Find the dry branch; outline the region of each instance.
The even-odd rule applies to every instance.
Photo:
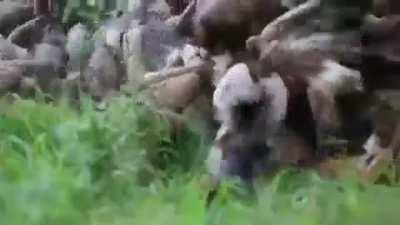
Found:
[[[36,30],[37,29],[40,27],[44,19],[44,17],[37,17],[37,18],[30,20],[23,24],[17,27],[9,34],[8,39],[10,41],[15,44],[20,45],[21,42],[23,42],[23,40],[29,39]]]
[[[189,35],[191,32],[191,26],[192,18],[195,13],[196,7],[196,1],[193,0],[186,8],[183,13],[179,15],[177,20],[176,25],[177,30],[179,33]]]
[[[191,66],[186,66],[170,68],[163,70],[155,72],[150,72],[145,75],[146,85],[151,85],[174,77],[181,76],[185,74],[189,74],[195,72],[196,72],[205,68],[213,67],[213,63],[207,61],[203,61],[199,63]]]
[[[50,63],[44,61],[32,59],[33,60],[27,59],[29,60],[23,60],[17,59],[19,60],[10,60],[0,61],[0,67],[16,67],[29,68],[33,67],[50,65]]]
[[[310,0],[294,8],[280,16],[266,26],[263,30],[260,35],[251,37],[247,40],[246,45],[249,50],[256,48],[260,50],[270,41],[274,39],[277,35],[285,32],[289,26],[293,24],[293,21],[297,21],[302,19],[308,16],[316,10],[320,8],[321,0]]]
[[[30,74],[35,72],[33,71],[43,71],[43,70],[47,71],[51,71],[55,70],[51,62],[42,60],[33,59],[29,59],[25,60],[18,59],[16,60],[9,60],[1,61],[0,59],[0,68],[17,68],[20,70],[25,74]]]

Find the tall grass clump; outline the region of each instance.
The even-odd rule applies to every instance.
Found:
[[[222,184],[216,197],[208,209],[206,202],[209,187],[204,173],[203,162],[209,146],[207,138],[190,126],[175,134],[168,120],[156,108],[146,104],[137,104],[135,100],[125,97],[115,97],[104,111],[98,111],[89,100],[83,101],[78,110],[63,102],[51,104],[32,100],[0,101],[0,225],[188,225],[259,225],[263,224],[286,225],[398,225],[400,221],[398,210],[400,188],[366,184],[353,180],[329,180],[309,172],[290,170],[281,172],[270,181],[257,183],[255,197],[250,201],[243,198],[241,186],[229,182]]]
[[[103,201],[112,203],[117,207],[122,207],[136,198],[142,198],[141,189],[157,182],[162,186],[170,176],[186,171],[188,175],[201,167],[197,158],[205,148],[205,142],[202,137],[188,128],[177,135],[172,135],[168,120],[149,106],[137,104],[128,98],[121,97],[113,100],[109,107],[103,112],[96,111],[90,101],[83,104],[79,112],[64,104],[50,104],[40,103],[30,100],[19,100],[11,104],[3,100],[0,104],[0,224],[88,224],[90,209],[101,209]]]

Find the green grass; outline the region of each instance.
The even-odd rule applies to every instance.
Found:
[[[366,225],[400,225],[400,214],[398,209],[400,188],[363,184],[353,180],[336,181],[321,178],[313,173],[293,171],[283,171],[269,182],[257,185],[257,201],[247,201],[243,199],[240,188],[233,183],[223,185],[217,198],[208,210],[205,206],[208,188],[205,170],[203,164],[210,143],[197,129],[189,127],[177,135],[171,133],[169,122],[152,106],[136,104],[134,100],[122,96],[114,99],[108,109],[102,112],[94,110],[90,101],[85,102],[79,112],[66,104],[48,104],[27,100],[19,100],[15,102],[0,101],[0,225],[184,225],[259,225],[263,224],[284,225],[335,225],[339,224]]]

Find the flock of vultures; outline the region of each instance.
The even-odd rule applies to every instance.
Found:
[[[317,168],[330,175],[335,175],[335,163],[339,165],[342,158],[354,158],[355,169],[364,177],[374,176],[377,165],[395,165],[400,147],[399,93],[400,83],[400,16],[400,2],[396,0],[211,0],[192,0],[178,16],[171,13],[171,1],[159,0],[143,0],[129,1],[129,12],[117,12],[93,30],[82,23],[66,28],[50,13],[36,13],[33,7],[23,1],[4,1],[0,2],[0,94],[5,95],[12,93],[28,97],[37,92],[47,93],[53,99],[66,92],[72,100],[80,97],[79,93],[85,93],[98,102],[107,102],[113,96],[123,94],[125,87],[143,93],[171,114],[171,120],[177,130],[183,125],[178,118],[190,120],[194,113],[200,116],[215,140],[208,162],[211,173],[218,179],[235,176],[250,184],[255,177],[282,166]]]

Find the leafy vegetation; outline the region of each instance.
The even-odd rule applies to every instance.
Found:
[[[95,27],[104,20],[110,16],[110,11],[106,6],[105,1],[97,1],[98,2],[102,2],[105,4],[96,4],[96,1],[79,0],[62,0],[58,2],[59,6],[59,10],[61,19],[67,29],[80,22],[83,22],[90,27],[94,28]]]
[[[293,171],[284,171],[267,184],[261,181],[257,188],[257,200],[249,202],[240,197],[243,190],[233,183],[223,185],[214,203],[207,210],[206,201],[208,190],[207,178],[202,165],[209,142],[192,127],[178,134],[171,134],[167,119],[150,105],[136,104],[134,100],[124,97],[116,97],[105,111],[96,111],[88,99],[78,111],[65,103],[51,104],[29,100],[19,100],[12,103],[3,99],[0,104],[0,224],[9,225],[68,225],[72,224],[93,225],[111,224],[116,225],[149,225],[174,224],[178,225],[267,224],[285,225],[350,224],[359,225],[398,224],[400,219],[397,206],[400,189],[396,187],[366,185],[355,181],[335,181],[323,179],[312,173]]]

